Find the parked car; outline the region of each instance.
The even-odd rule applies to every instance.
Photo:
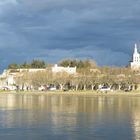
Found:
[[[2,87],[2,90],[6,90],[13,91],[17,89],[17,87],[15,86],[6,86]]]
[[[50,87],[49,89],[50,91],[54,91],[58,89],[55,87]]]
[[[39,89],[37,90],[41,91],[45,91],[45,87],[43,86],[41,86],[37,88]]]
[[[63,91],[69,91],[69,89],[67,88],[63,88]]]
[[[132,87],[127,87],[123,90],[126,92],[128,92],[132,91]]]
[[[106,86],[102,86],[102,87],[98,89],[98,91],[105,92],[111,91],[111,88]]]

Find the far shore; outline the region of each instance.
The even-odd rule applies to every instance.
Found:
[[[106,92],[100,92],[94,91],[88,90],[90,91],[40,91],[42,92],[38,91],[0,91],[0,95],[3,94],[11,94],[26,95],[61,95],[76,96],[139,96],[140,98],[140,91],[132,91],[128,92],[122,91],[112,91],[108,92],[104,93]]]

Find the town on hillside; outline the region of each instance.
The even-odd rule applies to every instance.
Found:
[[[0,89],[1,91],[5,90],[10,91],[46,91],[50,90],[51,91],[58,90],[65,91],[69,90],[74,91],[82,90],[87,91],[85,90],[106,91],[104,92],[111,91],[121,90],[123,91],[140,90],[140,54],[138,53],[138,49],[136,44],[135,43],[134,50],[134,51],[132,55],[132,60],[128,66],[126,67],[106,67],[108,66],[101,67],[97,66],[95,61],[91,60],[76,60],[67,59],[62,61],[58,64],[53,65],[51,64],[47,64],[43,61],[38,60],[34,60],[29,64],[30,63],[18,64],[10,64],[7,69],[3,71],[3,72],[0,76]]]

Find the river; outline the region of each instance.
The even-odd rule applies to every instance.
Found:
[[[60,95],[29,95],[7,94],[0,94],[0,139],[3,140],[140,140],[140,97],[120,96],[82,96]]]

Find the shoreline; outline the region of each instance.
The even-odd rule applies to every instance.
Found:
[[[121,91],[111,91],[106,93],[94,91],[89,90],[91,91],[17,91],[19,92],[15,91],[2,91],[1,90],[0,95],[6,94],[21,95],[46,95],[44,96],[51,95],[49,96],[54,95],[60,95],[58,96],[62,95],[63,97],[63,95],[67,96],[65,95],[70,96],[136,96],[140,97],[140,91],[133,91],[129,92]]]

